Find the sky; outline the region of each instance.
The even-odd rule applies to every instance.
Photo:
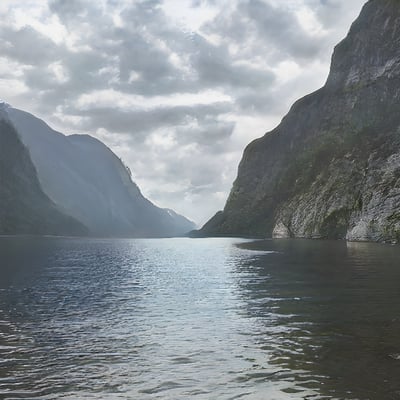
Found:
[[[33,113],[64,134],[85,133],[97,137],[112,149],[129,167],[143,194],[158,206],[171,208],[193,220],[200,226],[223,207],[237,173],[238,165],[246,145],[275,127],[287,112],[294,101],[322,86],[327,78],[333,46],[346,36],[352,22],[358,15],[366,0],[88,0],[0,0],[0,98],[15,107]]]

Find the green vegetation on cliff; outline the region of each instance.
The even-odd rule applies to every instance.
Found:
[[[11,124],[2,118],[0,122],[0,234],[26,234],[61,235],[82,235],[86,234],[86,228],[72,218],[62,214],[43,192],[40,186],[35,169],[31,161],[28,150],[23,145]]]
[[[359,17],[353,24],[348,35],[335,49],[332,59],[331,71],[324,87],[296,102],[278,127],[247,146],[239,167],[238,175],[224,209],[209,221],[200,231],[199,235],[232,235],[325,238],[346,238],[350,240],[367,240],[399,242],[400,220],[400,86],[400,3],[395,0],[370,0],[364,7]]]

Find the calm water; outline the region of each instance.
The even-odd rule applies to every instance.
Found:
[[[400,399],[400,248],[380,245],[292,240],[258,242],[247,245],[251,250],[235,246],[241,239],[100,240],[0,238],[0,399],[279,399]]]

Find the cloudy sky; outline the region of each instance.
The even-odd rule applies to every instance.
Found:
[[[201,225],[223,206],[237,172],[237,167],[244,148],[251,140],[264,134],[278,123],[296,99],[322,86],[327,76],[333,46],[345,36],[352,22],[360,11],[365,0],[61,0],[0,0],[0,98],[16,107],[33,113],[64,133],[88,133],[102,140],[118,154],[132,170],[134,178],[144,194],[159,206],[173,208]]]

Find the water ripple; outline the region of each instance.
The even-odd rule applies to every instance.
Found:
[[[0,241],[1,263],[8,266],[0,274],[0,399],[187,399],[277,399],[391,399],[399,392],[398,382],[400,345],[397,334],[400,323],[397,314],[400,301],[397,286],[400,275],[398,268],[399,252],[392,248],[384,252],[381,247],[362,246],[346,248],[345,244],[297,241],[256,243],[261,249],[253,251],[235,246],[239,239],[88,240],[58,239],[27,240],[3,237]]]

